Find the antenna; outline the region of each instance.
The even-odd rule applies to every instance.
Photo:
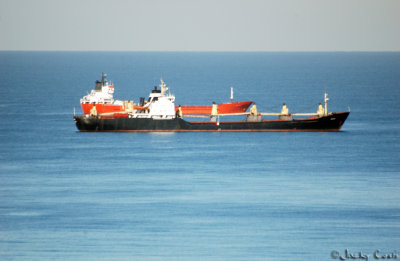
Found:
[[[160,80],[161,84],[159,85],[161,89],[161,94],[164,95],[165,95],[165,93],[168,89],[166,86],[166,85],[162,78],[160,78]]]
[[[102,72],[102,88],[104,86],[106,81],[108,80],[106,80],[107,74],[103,72]]]

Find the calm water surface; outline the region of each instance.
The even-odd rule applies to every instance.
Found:
[[[335,250],[344,256],[346,248],[351,252],[372,255],[378,248],[382,254],[400,253],[400,104],[400,53],[135,53],[113,52],[0,52],[0,260],[334,260],[330,254]],[[261,111],[279,111],[282,103],[286,102],[291,112],[315,112],[326,90],[330,96],[329,111],[347,111],[350,106],[351,113],[341,132],[327,133],[78,133],[72,119],[74,106],[80,114],[79,99],[94,87],[94,81],[100,77],[106,71],[116,87],[115,99],[139,99],[163,78],[180,104],[208,104],[228,101],[232,85],[235,89],[235,100],[254,100]]]

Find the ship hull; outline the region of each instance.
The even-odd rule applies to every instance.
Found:
[[[246,111],[251,104],[253,102],[249,101],[244,101],[246,102],[240,102],[226,103],[218,104],[218,112],[219,114],[240,113],[246,112]],[[212,106],[199,106],[193,105],[195,106],[181,106],[181,108],[183,115],[210,115],[212,110]],[[175,110],[177,110],[179,106],[175,106]]]
[[[301,119],[283,120],[244,121],[199,122],[189,122],[180,118],[170,119],[133,118],[119,117],[105,117],[101,118],[84,116],[75,116],[74,120],[79,131],[96,132],[197,132],[239,132],[262,131],[339,131],[350,113],[348,112],[342,112],[338,113],[333,113],[323,117],[314,117]]]
[[[111,103],[98,103],[94,104],[90,103],[81,103],[81,107],[84,114],[90,114],[90,110],[92,109],[95,104],[96,108],[96,111],[101,114],[104,113],[109,113],[124,112],[124,105],[118,105]],[[237,113],[242,113],[246,111],[252,102],[250,100],[245,102],[224,103],[218,105],[218,113],[222,114]],[[194,105],[192,106],[181,106],[182,111],[183,115],[211,115],[212,106],[198,106]],[[175,106],[175,110],[177,110],[179,106]]]
[[[112,113],[124,111],[124,106],[122,105],[117,105],[110,103],[98,103],[94,104],[90,103],[81,103],[81,107],[84,114],[90,114],[90,111],[93,107],[95,104],[97,113]]]

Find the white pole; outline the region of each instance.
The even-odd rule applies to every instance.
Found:
[[[325,110],[325,117],[328,113],[327,108],[327,102],[329,99],[327,96],[327,95],[326,91],[324,96]]]
[[[231,98],[231,103],[233,103],[233,98],[234,100],[233,93],[233,87],[231,87],[231,93],[230,100]]]

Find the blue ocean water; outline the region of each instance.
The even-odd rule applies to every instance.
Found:
[[[345,258],[345,252],[368,254],[371,261],[376,250],[381,254],[400,253],[400,72],[400,53],[280,53],[90,52],[0,52],[0,260],[283,260],[338,260],[337,252]],[[279,111],[284,101],[292,112],[315,112],[326,90],[330,98],[329,111],[347,111],[350,106],[351,113],[341,132],[318,133],[79,133],[72,119],[74,106],[80,114],[79,99],[92,89],[101,72],[106,72],[115,85],[115,98],[139,100],[164,78],[179,104],[206,104],[229,101],[230,87],[235,87],[235,100],[254,100],[260,111]]]

